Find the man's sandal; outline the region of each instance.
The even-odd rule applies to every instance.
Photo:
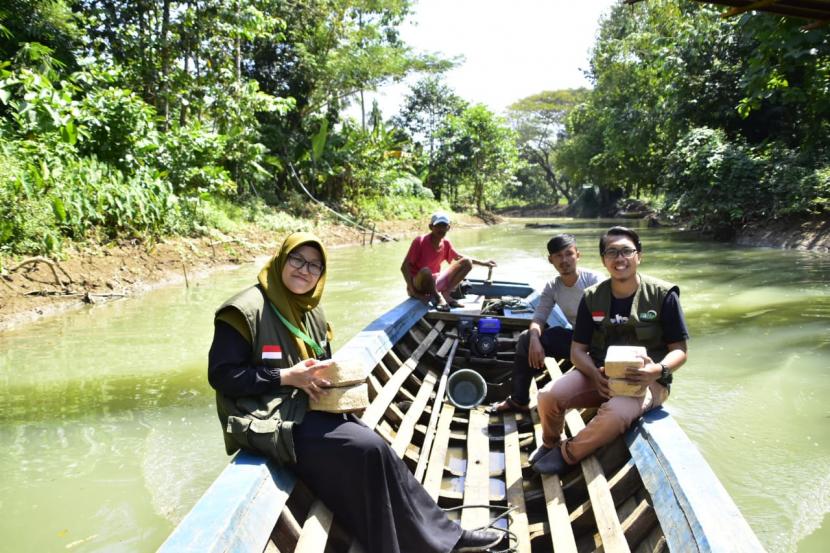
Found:
[[[491,405],[489,410],[490,414],[495,414],[509,412],[529,413],[529,406],[516,403],[511,397],[508,397],[501,402],[495,403]]]

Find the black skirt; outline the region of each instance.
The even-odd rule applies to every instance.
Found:
[[[446,553],[452,550],[461,535],[461,528],[449,519],[415,479],[404,463],[383,440],[355,417],[310,411],[301,424],[294,427],[293,434],[298,462],[294,469],[297,475],[333,513],[335,517],[365,548],[368,553]]]

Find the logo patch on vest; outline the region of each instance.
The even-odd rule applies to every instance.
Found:
[[[280,346],[276,345],[264,345],[262,351],[262,359],[282,359],[282,350]]]
[[[640,313],[639,315],[639,319],[643,321],[654,320],[657,318],[657,314],[655,310],[649,310],[648,312]]]
[[[592,314],[592,318],[594,322],[598,323],[602,322],[606,315],[604,311],[593,311]]]

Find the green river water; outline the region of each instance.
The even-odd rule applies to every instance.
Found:
[[[212,334],[212,312],[225,298],[253,282],[259,266],[249,265],[183,286],[165,288],[135,298],[88,308],[0,334],[0,531],[2,551],[154,551],[227,463],[206,377],[206,356]],[[678,373],[668,407],[714,469],[767,549],[772,552],[825,552],[830,548],[830,255],[761,248],[740,248],[692,240],[671,230],[642,230],[645,253],[641,271],[678,283],[691,334],[689,362]],[[404,285],[398,269],[409,243],[397,242],[365,247],[356,246],[331,249],[327,289],[323,302],[336,333],[336,348],[381,313],[404,299]],[[518,220],[497,227],[453,230],[450,236],[459,252],[499,261],[495,278],[528,282],[538,287],[554,275],[545,258],[545,241],[558,230],[528,229]],[[577,234],[585,266],[602,270],[596,244],[598,235],[610,222],[559,220],[565,230]],[[481,267],[472,276],[486,276]]]

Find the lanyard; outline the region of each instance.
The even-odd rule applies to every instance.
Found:
[[[321,346],[311,337],[300,329],[295,326],[286,319],[283,316],[271,302],[268,303],[272,308],[274,312],[290,332],[295,336],[300,339],[313,350],[318,357],[322,356],[326,353]]]

